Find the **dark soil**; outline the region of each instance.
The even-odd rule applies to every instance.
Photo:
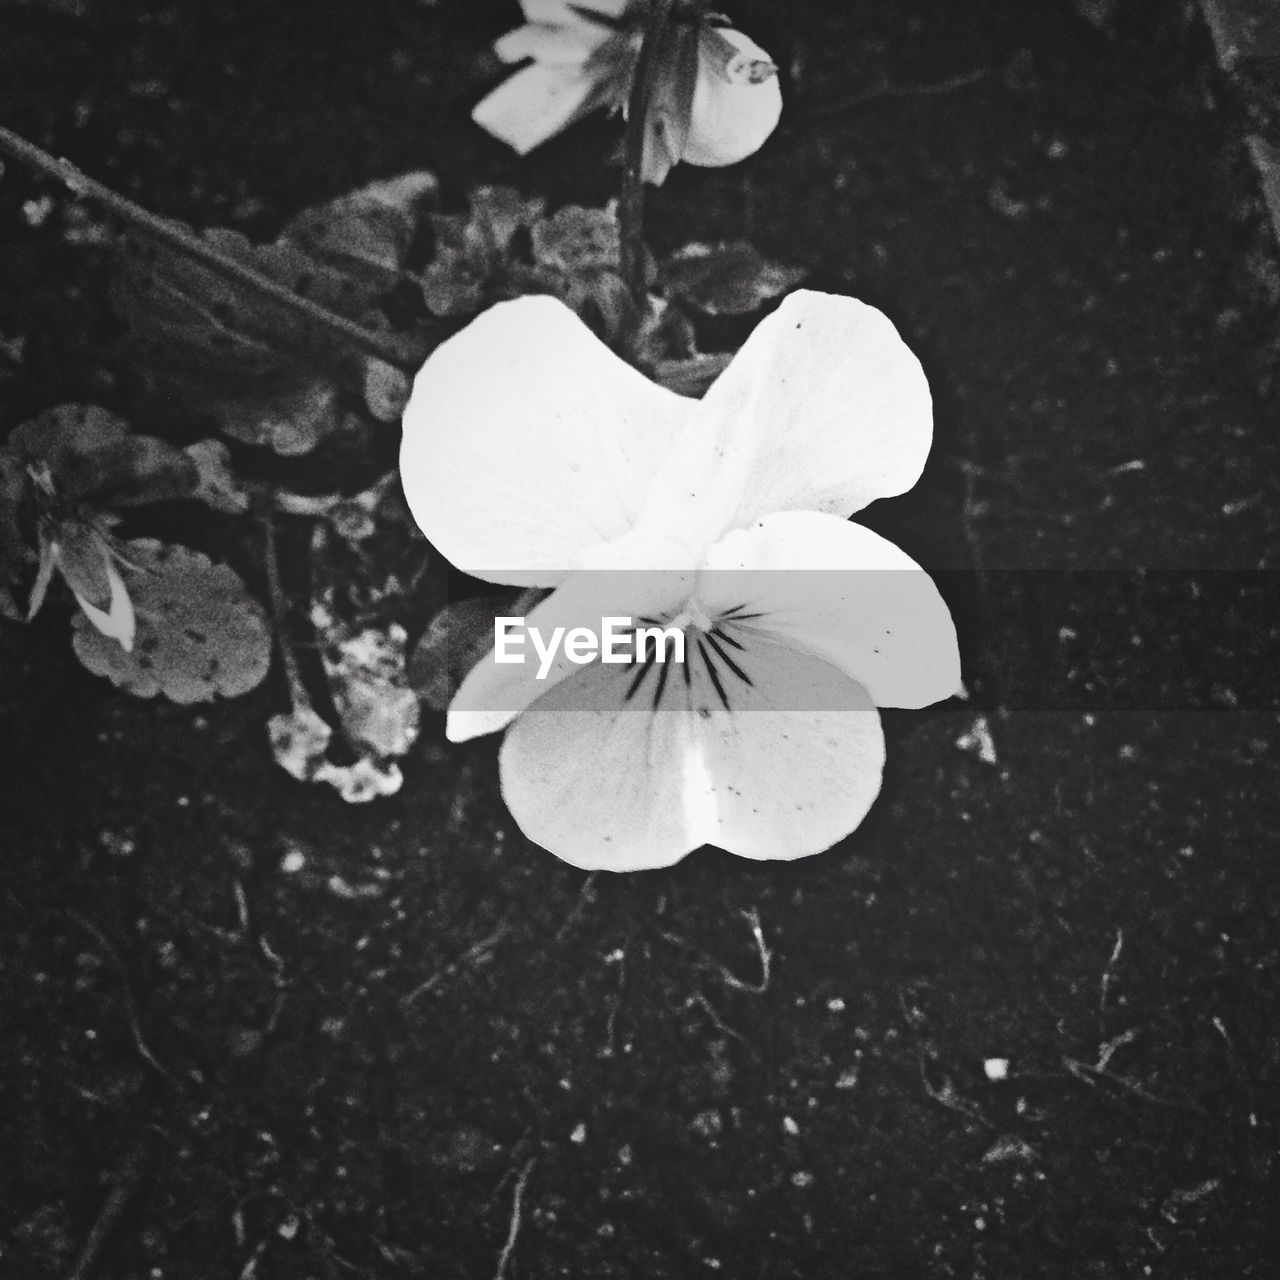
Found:
[[[868,518],[941,575],[958,614],[974,702],[890,717],[886,789],[863,828],[831,853],[794,865],[752,865],[706,850],[667,872],[586,877],[524,841],[499,802],[493,741],[449,748],[432,722],[397,798],[360,809],[290,781],[270,760],[262,722],[282,705],[279,688],[200,711],[130,701],[75,665],[64,614],[0,631],[5,882],[0,891],[0,1275],[15,1280],[72,1277],[88,1243],[99,1280],[490,1278],[513,1231],[506,1277],[1173,1277],[1273,1278],[1280,1070],[1280,966],[1275,403],[1267,404],[1277,272],[1230,113],[1215,109],[1206,34],[1176,6],[1124,2],[1101,31],[1064,3],[810,3],[733,10],[784,67],[788,121],[757,159],[725,171],[678,170],[651,203],[654,243],[739,236],[888,311],[925,362],[937,398],[938,442],[923,484]],[[607,199],[614,128],[594,121],[520,162],[469,126],[468,109],[492,78],[486,44],[513,20],[515,4],[226,0],[167,7],[106,0],[90,7],[0,4],[0,118],[161,213],[268,234],[300,206],[401,169],[434,167],[451,202],[479,181],[513,181],[558,200]],[[21,215],[40,185],[11,165],[0,188],[0,334],[28,338],[22,367],[0,384],[5,425],[60,399],[112,397],[107,325],[76,281],[74,253]],[[983,716],[997,762],[957,745]]]

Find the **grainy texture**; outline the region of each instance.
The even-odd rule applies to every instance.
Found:
[[[398,797],[361,810],[288,780],[270,761],[262,722],[283,704],[277,686],[202,712],[131,702],[75,666],[64,616],[0,631],[0,819],[7,870],[0,892],[0,1274],[66,1277],[117,1186],[132,1190],[98,1259],[101,1280],[482,1277],[519,1276],[940,1277],[1270,1277],[1280,1092],[1280,871],[1277,867],[1277,443],[1263,395],[1275,270],[1235,123],[1205,109],[1208,35],[1157,4],[1122,4],[1102,31],[1064,5],[926,0],[860,6],[831,2],[734,9],[788,77],[785,126],[755,161],[725,171],[675,170],[647,218],[656,246],[740,238],[886,310],[925,360],[938,407],[936,454],[919,489],[868,517],[932,568],[947,569],[976,703],[890,717],[886,789],[865,826],[833,853],[796,865],[754,866],[708,851],[660,874],[586,877],[525,844],[500,807],[493,742],[446,749],[432,720]],[[617,130],[590,122],[521,163],[468,125],[469,106],[491,81],[484,51],[515,5],[219,1],[163,9],[142,3],[0,7],[0,118],[161,213],[273,235],[296,208],[399,170],[434,167],[455,204],[472,182],[515,180],[556,200],[603,201],[617,175],[598,166]],[[12,165],[0,186],[0,334],[27,337],[23,366],[0,385],[4,426],[56,399],[120,399],[104,321],[59,236],[29,227],[20,209],[40,188]],[[998,763],[955,746],[983,715]],[[945,93],[885,93],[977,72],[983,77]],[[150,1133],[159,1139],[140,1178],[130,1157]]]

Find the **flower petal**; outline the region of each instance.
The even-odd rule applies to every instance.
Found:
[[[503,62],[514,63],[530,59],[549,67],[581,67],[613,34],[606,28],[584,23],[568,26],[558,26],[541,23],[529,23],[506,34],[495,42],[494,51]]]
[[[480,101],[472,111],[472,121],[523,156],[603,103],[608,95],[596,77],[575,66],[555,66],[533,63],[512,75]]]
[[[508,731],[500,757],[504,800],[526,836],[561,858],[583,868],[625,871],[667,866],[708,842],[753,859],[791,859],[826,849],[858,826],[879,791],[884,755],[878,715],[862,689],[827,663],[765,640],[752,649],[754,685],[734,680],[728,711],[695,654],[688,663],[689,681],[669,672],[664,694],[657,693],[660,676],[651,674],[637,697],[626,697],[634,677],[630,670],[593,665],[534,703]]]
[[[73,592],[81,608],[92,624],[103,634],[118,641],[122,649],[127,653],[132,651],[136,630],[136,619],[131,599],[120,575],[112,563],[106,561],[105,572],[110,585],[110,601],[108,610],[99,609],[73,587]]]
[[[557,585],[578,565],[579,552],[628,533],[643,504],[651,479],[695,408],[695,403],[655,385],[611,353],[565,305],[550,297],[527,297],[493,307],[434,352],[418,375],[404,418],[401,470],[406,497],[419,526],[444,557],[458,567],[489,581],[519,585]]]
[[[743,658],[742,668],[753,675],[753,685],[732,684],[730,710],[708,698],[697,708],[696,730],[701,778],[690,781],[691,804],[704,815],[703,840],[743,857],[762,860],[788,860],[823,852],[858,827],[880,791],[885,752],[879,716],[865,689],[829,663],[791,648],[753,637]]]
[[[703,843],[698,815],[685,804],[685,775],[693,758],[692,721],[684,712],[649,713],[623,701],[617,670],[598,665],[589,667],[540,699],[508,730],[499,756],[504,801],[525,835],[560,858],[581,868],[631,871],[669,866]]]
[[[617,22],[632,5],[635,0],[520,0],[522,10],[527,22],[564,25],[591,21],[583,15],[588,12],[599,14],[606,21]]]
[[[768,54],[745,35],[733,29],[705,28],[699,36],[699,69],[690,112],[690,124],[681,159],[696,166],[718,167],[736,163],[757,151],[777,127],[782,108],[782,97],[776,70]]]
[[[566,635],[575,627],[585,627],[599,638],[605,618],[659,619],[689,596],[695,580],[693,573],[621,571],[611,568],[576,573],[527,615],[524,632],[537,630],[545,647],[553,641],[557,627]],[[507,651],[512,658],[518,654],[522,661],[498,661],[496,647],[469,672],[450,705],[446,731],[449,740],[460,741],[500,730],[533,703],[556,688],[565,678],[583,670],[583,666],[570,660],[560,645],[553,660],[544,664],[529,633],[517,642],[514,633]],[[612,663],[606,669],[617,674],[626,668]]]
[[[852,298],[798,290],[758,326],[700,403],[699,420],[656,480],[642,524],[679,529],[709,545],[724,533],[776,511],[805,509],[848,516],[876,499],[902,493],[913,485],[923,469],[932,438],[931,400],[922,368],[883,313]]]
[[[785,512],[766,517],[750,529],[732,532],[711,550],[699,588],[699,600],[711,615],[742,605],[761,616],[749,625],[827,660],[864,686],[878,707],[920,708],[954,695],[961,686],[960,658],[952,615],[929,575],[899,548],[868,529],[830,515],[813,512]]]

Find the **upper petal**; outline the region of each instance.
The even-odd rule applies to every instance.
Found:
[[[520,0],[522,10],[527,20],[532,23],[568,24],[586,21],[579,10],[596,13],[611,21],[619,20],[635,0]]]
[[[959,649],[951,613],[928,574],[895,545],[862,526],[818,512],[786,512],[767,516],[749,529],[732,532],[711,550],[699,587],[699,599],[711,614],[739,607],[755,616],[748,625],[831,662],[866,688],[877,706],[919,708],[954,695],[961,685]]]
[[[696,404],[650,382],[610,352],[565,305],[549,297],[526,297],[492,307],[433,353],[417,377],[405,416],[400,468],[407,501],[421,529],[446,559],[468,572],[491,581],[521,585],[555,585],[577,566],[580,551],[627,534],[640,510],[655,471],[672,448]]]
[[[532,59],[546,66],[561,66],[580,67],[603,44],[612,37],[612,32],[604,26],[580,22],[572,25],[554,25],[546,23],[529,23],[506,34],[495,42],[494,51],[502,61],[511,63]]]
[[[695,426],[663,468],[643,517],[644,524],[695,530],[706,546],[728,531],[776,511],[806,509],[848,516],[876,499],[901,493],[913,486],[923,468],[932,439],[931,399],[923,370],[890,321],[876,309],[851,298],[799,290],[759,324],[701,402]]]

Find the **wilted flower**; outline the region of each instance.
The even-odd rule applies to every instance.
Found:
[[[25,554],[20,515],[28,515],[35,530],[38,566],[27,612],[28,619],[40,609],[55,571],[61,574],[93,626],[131,651],[135,630],[133,605],[116,564],[121,561],[111,531],[118,518],[112,509],[186,496],[197,486],[197,465],[182,451],[155,438],[131,435],[124,423],[99,406],[62,405],[16,428],[0,450],[0,475],[7,477],[0,498],[9,497],[0,531],[10,560]]]
[[[496,41],[495,51],[505,63],[530,62],[477,104],[472,119],[523,155],[595,109],[625,110],[635,72],[649,4],[645,0],[520,0],[527,23]],[[681,15],[678,7],[666,39],[662,42],[648,118],[643,177],[661,183],[671,165],[682,160],[701,167],[730,165],[757,151],[776,126],[781,112],[781,96],[773,61],[752,40],[713,17]]]
[[[401,477],[415,518],[444,557],[488,582],[556,588],[524,621],[547,636],[558,626],[598,629],[609,614],[682,629],[689,657],[677,673],[651,659],[624,665],[557,660],[543,679],[536,663],[498,664],[492,654],[469,674],[450,708],[447,731],[453,741],[507,727],[500,765],[504,799],[527,836],[576,866],[625,870],[668,865],[707,842],[750,858],[792,858],[824,850],[858,826],[880,788],[884,749],[876,706],[920,707],[954,694],[961,679],[951,616],[928,575],[897,547],[846,518],[875,499],[905,492],[919,477],[932,437],[930,396],[919,364],[882,313],[853,299],[800,291],[762,322],[700,403],[659,388],[609,352],[565,306],[549,298],[527,298],[495,306],[434,352],[418,376],[404,422]]]

